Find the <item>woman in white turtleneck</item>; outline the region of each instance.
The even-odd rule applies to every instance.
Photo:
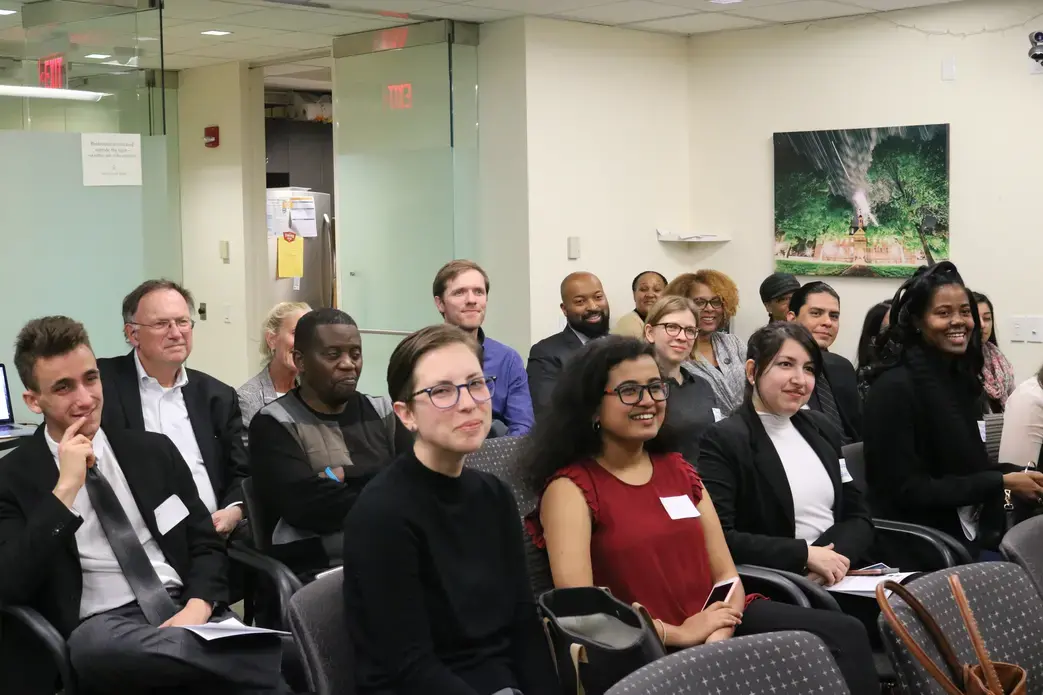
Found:
[[[840,456],[840,434],[826,416],[804,408],[814,388],[822,363],[821,351],[805,327],[795,323],[773,323],[758,330],[749,340],[746,374],[748,383],[745,401],[736,413],[710,428],[702,441],[697,467],[716,507],[735,563],[748,563],[801,573],[821,584],[832,585],[844,577],[850,568],[865,560],[875,533],[861,490],[852,481]]]

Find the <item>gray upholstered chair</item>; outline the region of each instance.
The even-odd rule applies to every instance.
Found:
[[[831,695],[847,695],[849,691],[829,651],[821,639],[808,633],[785,631],[729,639],[676,652],[636,671],[609,689],[606,695],[633,695],[683,693],[690,695],[806,695],[810,693],[827,693]]]
[[[308,689],[316,695],[354,695],[355,689],[353,661],[354,651],[346,623],[343,599],[343,568],[338,568],[321,576],[295,593],[290,600],[288,614],[289,624],[303,662]]]
[[[978,663],[948,582],[949,575],[958,575],[975,617],[985,645],[992,660],[1021,665],[1028,671],[1028,695],[1043,695],[1043,602],[1025,570],[1013,563],[990,562],[960,566],[931,573],[908,582],[906,586],[936,620],[962,663]],[[898,682],[897,692],[906,695],[944,695],[944,691],[918,663],[881,616],[879,622],[885,646],[894,666]],[[944,662],[910,609],[897,597],[892,595],[891,600],[897,614],[914,638],[943,669]]]
[[[493,475],[508,485],[513,494],[522,519],[537,506],[538,498],[531,490],[524,479],[520,461],[527,439],[523,437],[500,437],[487,439],[479,450],[467,456],[465,460],[465,466]],[[553,588],[549,562],[545,550],[539,548],[526,536],[524,544],[531,585],[536,596]]]
[[[1019,523],[1007,532],[1001,542],[1000,550],[1006,559],[1019,565],[1026,571],[1041,597],[1043,597],[1043,516],[1037,516]]]

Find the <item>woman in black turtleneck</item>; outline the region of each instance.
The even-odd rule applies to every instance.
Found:
[[[483,375],[476,341],[457,327],[442,325],[422,329],[404,339],[389,358],[388,386],[398,418],[415,436],[413,449],[400,455],[365,487],[346,520],[344,536],[344,593],[346,618],[354,649],[353,667],[358,695],[549,695],[559,690],[551,656],[538,617],[526,567],[519,512],[509,487],[492,475],[463,466],[464,457],[480,448],[490,429],[494,378]]]
[[[954,264],[944,262],[921,268],[896,293],[890,313],[890,324],[879,340],[878,362],[869,372],[870,384],[863,421],[865,460],[873,510],[876,516],[934,527],[962,541],[974,557],[982,548],[983,520],[1000,507],[1005,489],[1021,498],[1034,501],[1043,498],[1043,472],[1004,473],[991,467],[977,422],[982,420],[985,402],[979,377],[982,359],[977,309]]]

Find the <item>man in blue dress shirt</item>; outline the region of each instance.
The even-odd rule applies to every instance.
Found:
[[[496,377],[492,402],[494,423],[490,436],[523,436],[531,429],[534,419],[526,371],[519,353],[506,345],[487,337],[481,327],[485,316],[489,287],[489,275],[477,264],[468,260],[453,260],[442,267],[436,275],[433,284],[434,303],[445,322],[456,326],[470,333],[477,339],[483,350],[483,370],[486,375]]]

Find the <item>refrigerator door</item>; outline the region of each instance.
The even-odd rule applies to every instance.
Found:
[[[328,221],[330,217],[330,198],[329,194],[310,192],[306,193],[315,198],[315,218],[318,236],[304,238],[303,276],[298,279],[277,277],[277,237],[268,236],[268,271],[267,292],[269,296],[269,306],[285,301],[306,302],[313,308],[333,307],[334,277],[334,259],[332,225]]]

